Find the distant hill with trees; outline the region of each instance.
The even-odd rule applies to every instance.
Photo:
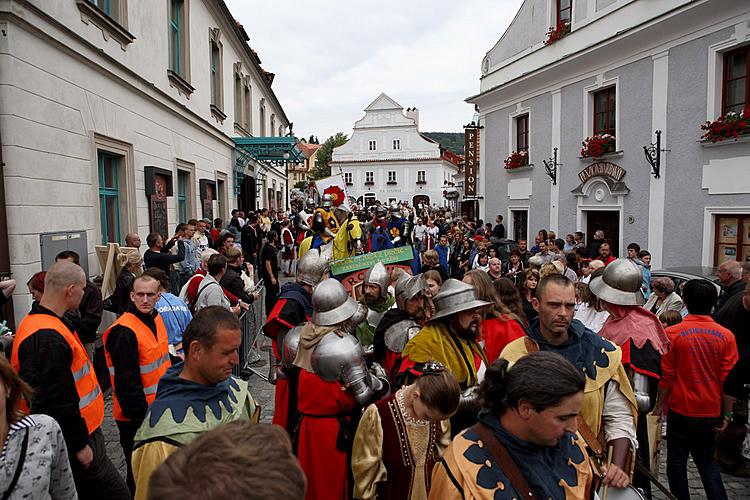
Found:
[[[437,142],[452,152],[463,156],[464,152],[464,133],[456,132],[421,132],[422,134]]]

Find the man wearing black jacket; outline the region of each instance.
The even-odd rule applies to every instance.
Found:
[[[73,325],[77,334],[86,349],[89,359],[93,361],[95,343],[97,339],[97,331],[102,319],[103,307],[103,302],[100,288],[93,283],[87,278],[83,296],[77,309],[67,312],[65,316]],[[69,261],[80,266],[80,257],[76,252],[69,250],[58,253],[55,259],[56,262],[65,261]]]
[[[259,251],[262,240],[259,224],[259,219],[257,214],[251,213],[248,218],[248,222],[241,228],[241,245],[245,261],[250,262],[257,267],[257,255]]]
[[[149,275],[142,275],[134,281],[131,301],[125,312],[104,335],[104,345],[114,393],[113,411],[127,465],[127,482],[131,493],[135,495],[135,486],[131,466],[131,460],[135,435],[156,393],[156,383],[170,365],[168,353],[168,339],[163,321],[155,309],[156,302],[160,299],[159,281]]]
[[[227,259],[227,269],[220,281],[220,286],[235,296],[244,303],[250,304],[257,300],[259,296],[258,292],[254,292],[249,295],[245,290],[245,284],[241,276],[242,272],[241,266],[242,264],[242,253],[239,248],[233,247],[225,251],[225,256]]]
[[[162,236],[157,233],[152,233],[147,236],[146,240],[149,248],[144,253],[144,266],[146,269],[154,267],[161,269],[168,277],[170,274],[170,269],[171,265],[183,261],[185,256],[185,249],[183,245],[178,245],[178,253],[174,254],[170,253],[171,248],[175,245],[180,236],[183,224],[178,225],[174,236],[164,246]]]
[[[18,328],[11,358],[12,364],[19,374],[34,390],[30,406],[30,413],[50,415],[59,423],[67,448],[78,495],[82,499],[129,499],[130,495],[125,483],[107,456],[104,436],[100,428],[103,418],[103,399],[91,365],[80,342],[72,332],[73,326],[65,317],[65,312],[77,309],[84,294],[86,279],[82,269],[70,262],[58,262],[47,271],[44,294],[39,302],[32,305],[31,311]]]

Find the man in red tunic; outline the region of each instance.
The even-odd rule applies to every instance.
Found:
[[[350,297],[341,283],[334,279],[326,279],[315,288],[312,298],[314,311],[311,320],[300,331],[294,363],[299,369],[299,380],[297,394],[297,406],[300,418],[296,431],[297,455],[308,482],[306,500],[323,500],[346,499],[351,498],[351,486],[349,478],[351,446],[358,419],[363,407],[381,397],[388,389],[387,381],[378,378],[368,371],[363,348],[351,333],[367,314],[367,308]],[[292,346],[285,338],[285,358]]]
[[[312,289],[322,280],[328,277],[328,253],[322,253],[317,249],[311,249],[299,260],[296,283],[286,283],[281,289],[277,303],[270,313],[263,327],[264,334],[272,339],[273,351],[276,361],[276,374],[275,407],[273,423],[282,426],[292,435],[297,422],[296,399],[298,376],[299,370],[295,368],[287,368],[280,365],[283,338],[289,330],[308,321],[313,312],[312,299]]]

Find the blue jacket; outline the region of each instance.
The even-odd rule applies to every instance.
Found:
[[[157,303],[155,308],[161,315],[167,331],[169,344],[174,345],[182,341],[183,334],[188,324],[192,319],[192,315],[187,305],[178,297],[168,292],[162,292],[160,300]]]

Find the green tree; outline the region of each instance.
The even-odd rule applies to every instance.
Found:
[[[301,181],[303,180],[296,182],[293,187],[294,188],[301,190],[303,190],[307,188],[308,184],[306,181]]]
[[[317,151],[315,166],[310,169],[309,176],[311,180],[314,180],[331,176],[331,170],[329,164],[331,162],[333,149],[342,145],[348,141],[347,135],[341,132],[340,131],[326,140]]]

